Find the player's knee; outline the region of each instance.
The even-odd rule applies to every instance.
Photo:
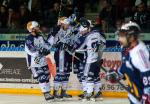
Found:
[[[82,71],[84,70],[84,66],[81,64],[80,63],[79,70]]]
[[[88,78],[85,76],[81,76],[81,80],[84,81]]]
[[[38,69],[37,72],[38,77],[44,74],[44,70],[40,69]]]
[[[74,74],[78,74],[78,72],[79,72],[77,68],[74,68],[73,72]]]
[[[80,79],[81,77],[81,75],[79,74],[77,74],[77,78]]]
[[[60,73],[57,73],[54,79],[55,82],[61,82],[61,77]]]
[[[69,76],[71,76],[67,74],[63,76],[62,77],[62,82],[66,82],[69,81]]]
[[[63,81],[69,81],[69,77],[67,76],[66,76]]]
[[[39,75],[38,79],[39,83],[49,82],[49,78],[48,75],[44,74],[40,74],[42,75]]]
[[[70,77],[70,73],[69,72],[65,74],[67,75],[65,76]]]
[[[81,75],[79,76],[84,76],[84,73],[82,72],[78,73]]]
[[[92,77],[88,77],[87,80],[87,82],[94,82],[94,79]]]
[[[88,74],[87,81],[92,82],[90,81],[94,81],[94,73],[93,72],[89,72]]]
[[[88,73],[88,77],[94,78],[94,72],[89,71],[91,72]]]

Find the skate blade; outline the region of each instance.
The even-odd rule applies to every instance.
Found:
[[[94,98],[90,98],[90,101],[96,102],[96,99]]]
[[[64,101],[64,99],[62,98],[55,98],[54,101],[59,102]]]
[[[49,104],[55,101],[54,100],[53,98],[52,100],[48,100],[41,104]]]

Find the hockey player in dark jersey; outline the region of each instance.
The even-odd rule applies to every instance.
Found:
[[[25,50],[27,54],[27,64],[28,66],[31,70],[34,78],[36,78],[38,80],[40,88],[44,95],[46,100],[49,101],[51,101],[54,97],[50,94],[50,90],[49,73],[50,75],[48,68],[47,62],[46,60],[46,56],[51,52],[48,49],[49,46],[46,43],[42,35],[40,35],[41,33],[40,27],[38,23],[39,22],[33,21],[31,21],[27,23],[27,29],[29,32],[29,34],[26,39],[25,44]]]
[[[119,30],[118,31],[118,40],[123,48],[122,55],[122,65],[118,71],[116,72],[112,70],[107,74],[107,78],[108,78],[110,82],[113,81],[119,80],[119,79],[123,78],[126,80],[128,87],[130,93],[128,95],[130,103],[131,104],[150,104],[150,82],[149,77],[150,79],[150,57],[149,52],[145,45],[142,41],[139,40],[139,37],[141,30],[138,24],[130,21],[130,22],[123,24]]]

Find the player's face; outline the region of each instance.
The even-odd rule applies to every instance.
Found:
[[[79,30],[80,34],[84,35],[85,34],[89,31],[89,28],[81,26],[80,25]]]
[[[120,32],[118,36],[118,40],[120,44],[124,47],[128,46],[128,44],[126,34],[125,32]]]
[[[32,29],[32,35],[36,36],[40,31],[41,33],[40,27],[36,27]]]
[[[145,10],[145,8],[144,4],[139,4],[141,5],[138,5],[137,9],[140,13],[141,12]]]
[[[66,31],[69,27],[69,24],[63,24],[64,31],[65,29]]]
[[[69,28],[69,24],[64,24],[64,29],[68,29]]]
[[[89,31],[87,30],[83,30],[85,31],[80,31],[80,34],[84,35],[85,34]]]
[[[40,27],[38,26],[34,28],[38,31],[40,30]]]

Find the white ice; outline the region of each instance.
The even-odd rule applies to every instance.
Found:
[[[40,96],[34,95],[21,95],[17,94],[19,95],[7,94],[0,94],[0,104],[129,104],[129,102],[127,98],[104,98],[103,101],[98,100],[98,101],[95,102],[91,101],[82,102],[80,99],[79,101],[77,97],[73,97],[72,99],[61,101],[54,101],[49,103],[44,100],[44,97],[39,95]]]

